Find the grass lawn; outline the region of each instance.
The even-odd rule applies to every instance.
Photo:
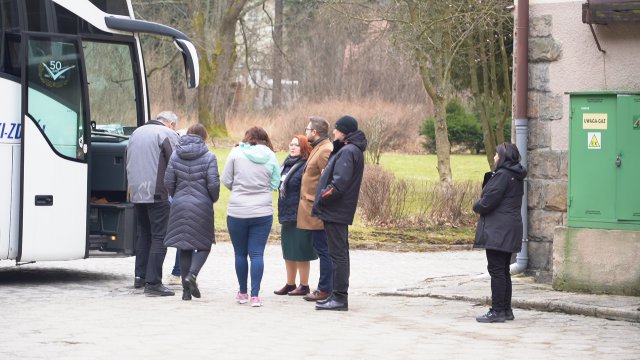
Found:
[[[446,227],[426,230],[404,229],[376,229],[361,223],[357,218],[350,230],[352,241],[352,247],[390,250],[397,251],[421,251],[445,249],[453,245],[462,245],[467,247],[473,237],[475,229],[469,228],[454,228]],[[386,153],[381,156],[380,164],[387,170],[393,173],[397,178],[422,182],[433,182],[438,181],[437,160],[435,155],[421,155],[390,153]],[[458,181],[469,180],[480,181],[484,173],[489,169],[484,155],[451,155],[451,161],[453,180]],[[221,239],[229,238],[226,232],[226,209],[228,205],[230,191],[221,185],[220,198],[214,206],[215,216],[215,226]],[[217,148],[212,151],[217,156],[220,175],[222,173],[230,148],[219,149]],[[274,225],[277,225],[277,192],[273,192],[274,218]],[[287,157],[287,152],[278,152],[277,157],[280,164]],[[277,241],[279,235],[274,233],[271,239]]]
[[[384,153],[380,159],[380,165],[392,173],[399,179],[434,182],[439,181],[439,177],[437,169],[437,159],[435,154],[423,155],[412,155],[393,153]],[[483,174],[490,170],[485,155],[451,155],[451,164],[453,181],[471,180],[482,180]]]

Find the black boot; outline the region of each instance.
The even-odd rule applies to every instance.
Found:
[[[183,288],[182,300],[192,300],[192,296],[190,290],[187,288]]]
[[[504,311],[495,311],[494,309],[490,308],[488,312],[485,314],[481,316],[476,317],[476,320],[481,323],[483,323],[504,322],[506,320]]]
[[[509,308],[505,310],[505,319],[508,320],[513,320],[515,319],[512,308]]]
[[[194,273],[190,273],[184,278],[183,282],[183,286],[184,288],[189,290],[191,295],[194,297],[199,298],[201,297],[201,294],[198,288],[196,280],[196,275],[192,274]]]
[[[134,288],[138,289],[144,287],[145,285],[145,278],[136,276],[134,280]]]

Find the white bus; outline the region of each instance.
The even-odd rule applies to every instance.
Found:
[[[145,69],[139,38],[139,33],[151,33],[172,38],[184,58],[188,87],[197,87],[199,73],[197,53],[191,41],[181,32],[163,25],[134,19],[130,0],[0,0],[0,259],[15,260],[17,264],[45,260],[71,260],[97,255],[134,254],[136,231],[133,205],[127,202],[127,184],[124,158],[128,135],[150,118]]]

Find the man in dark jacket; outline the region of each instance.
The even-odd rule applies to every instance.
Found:
[[[163,243],[166,231],[170,207],[168,200],[168,193],[164,183],[165,173],[169,159],[179,138],[178,134],[173,130],[177,122],[177,116],[171,111],[162,111],[155,120],[150,120],[132,133],[127,146],[126,164],[129,200],[133,203],[137,222],[138,236],[136,246],[135,278],[134,283],[135,288],[145,287],[144,292],[147,296],[171,296],[175,293],[162,284],[162,266],[167,250]]]
[[[335,139],[330,159],[320,178],[312,213],[323,221],[330,253],[333,264],[333,292],[327,299],[316,302],[316,310],[327,310],[348,311],[348,293],[350,270],[348,235],[348,225],[352,224],[356,210],[364,169],[364,154],[367,144],[366,135],[358,129],[358,124],[355,118],[345,115],[336,122],[334,133]]]

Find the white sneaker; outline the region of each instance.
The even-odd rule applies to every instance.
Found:
[[[182,284],[182,280],[180,276],[172,275],[171,274],[165,277],[164,283],[170,285],[180,285]]]

